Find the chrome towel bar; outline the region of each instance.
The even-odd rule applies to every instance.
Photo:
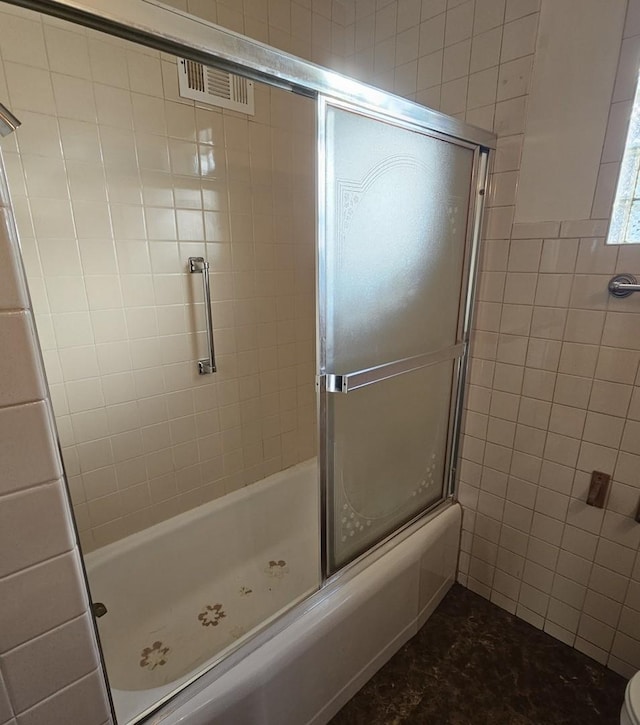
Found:
[[[209,263],[202,257],[189,257],[189,271],[192,273],[201,273],[203,280],[205,312],[205,319],[209,357],[198,361],[198,367],[200,375],[207,374],[211,374],[216,372],[215,354],[213,332],[211,305],[211,298],[209,268]]]
[[[326,374],[326,390],[330,393],[345,393],[410,372],[448,360],[453,360],[462,356],[465,351],[465,343],[459,343],[436,352],[416,356],[384,364],[370,368],[346,374]]]
[[[614,276],[608,283],[608,290],[611,295],[619,298],[623,298],[628,296],[635,292],[640,292],[640,286],[635,276],[625,273]]]

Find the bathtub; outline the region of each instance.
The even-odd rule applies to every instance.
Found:
[[[88,554],[85,563],[93,602],[105,604],[107,612],[96,620],[119,725],[136,721],[244,641],[281,612],[317,590],[319,578],[319,540],[317,463],[312,459]]]
[[[420,628],[454,581],[459,544],[460,506],[448,502],[339,574],[319,590],[317,466],[313,459],[87,555],[86,564],[93,601],[104,603],[108,612],[97,621],[119,725],[148,716],[146,722],[165,725],[319,725],[327,722],[382,664]]]

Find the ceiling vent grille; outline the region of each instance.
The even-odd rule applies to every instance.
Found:
[[[181,97],[204,103],[254,115],[254,84],[245,78],[186,59],[178,59],[179,92]]]

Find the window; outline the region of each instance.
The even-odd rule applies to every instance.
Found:
[[[637,85],[618,182],[607,240],[608,244],[640,243],[640,89]]]

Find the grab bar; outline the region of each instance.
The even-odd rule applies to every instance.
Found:
[[[633,275],[625,273],[615,276],[609,281],[608,288],[609,293],[614,296],[619,298],[623,298],[628,296],[635,292],[640,292],[640,285],[637,280]]]
[[[211,299],[209,269],[209,263],[202,257],[189,257],[189,271],[192,273],[202,273],[203,280],[207,342],[209,357],[198,361],[198,370],[201,375],[216,373],[216,367],[211,308]]]
[[[448,360],[452,360],[462,356],[465,351],[465,343],[460,343],[433,353],[429,353],[384,364],[370,368],[346,374],[326,374],[326,390],[330,393],[345,393],[410,372]]]

